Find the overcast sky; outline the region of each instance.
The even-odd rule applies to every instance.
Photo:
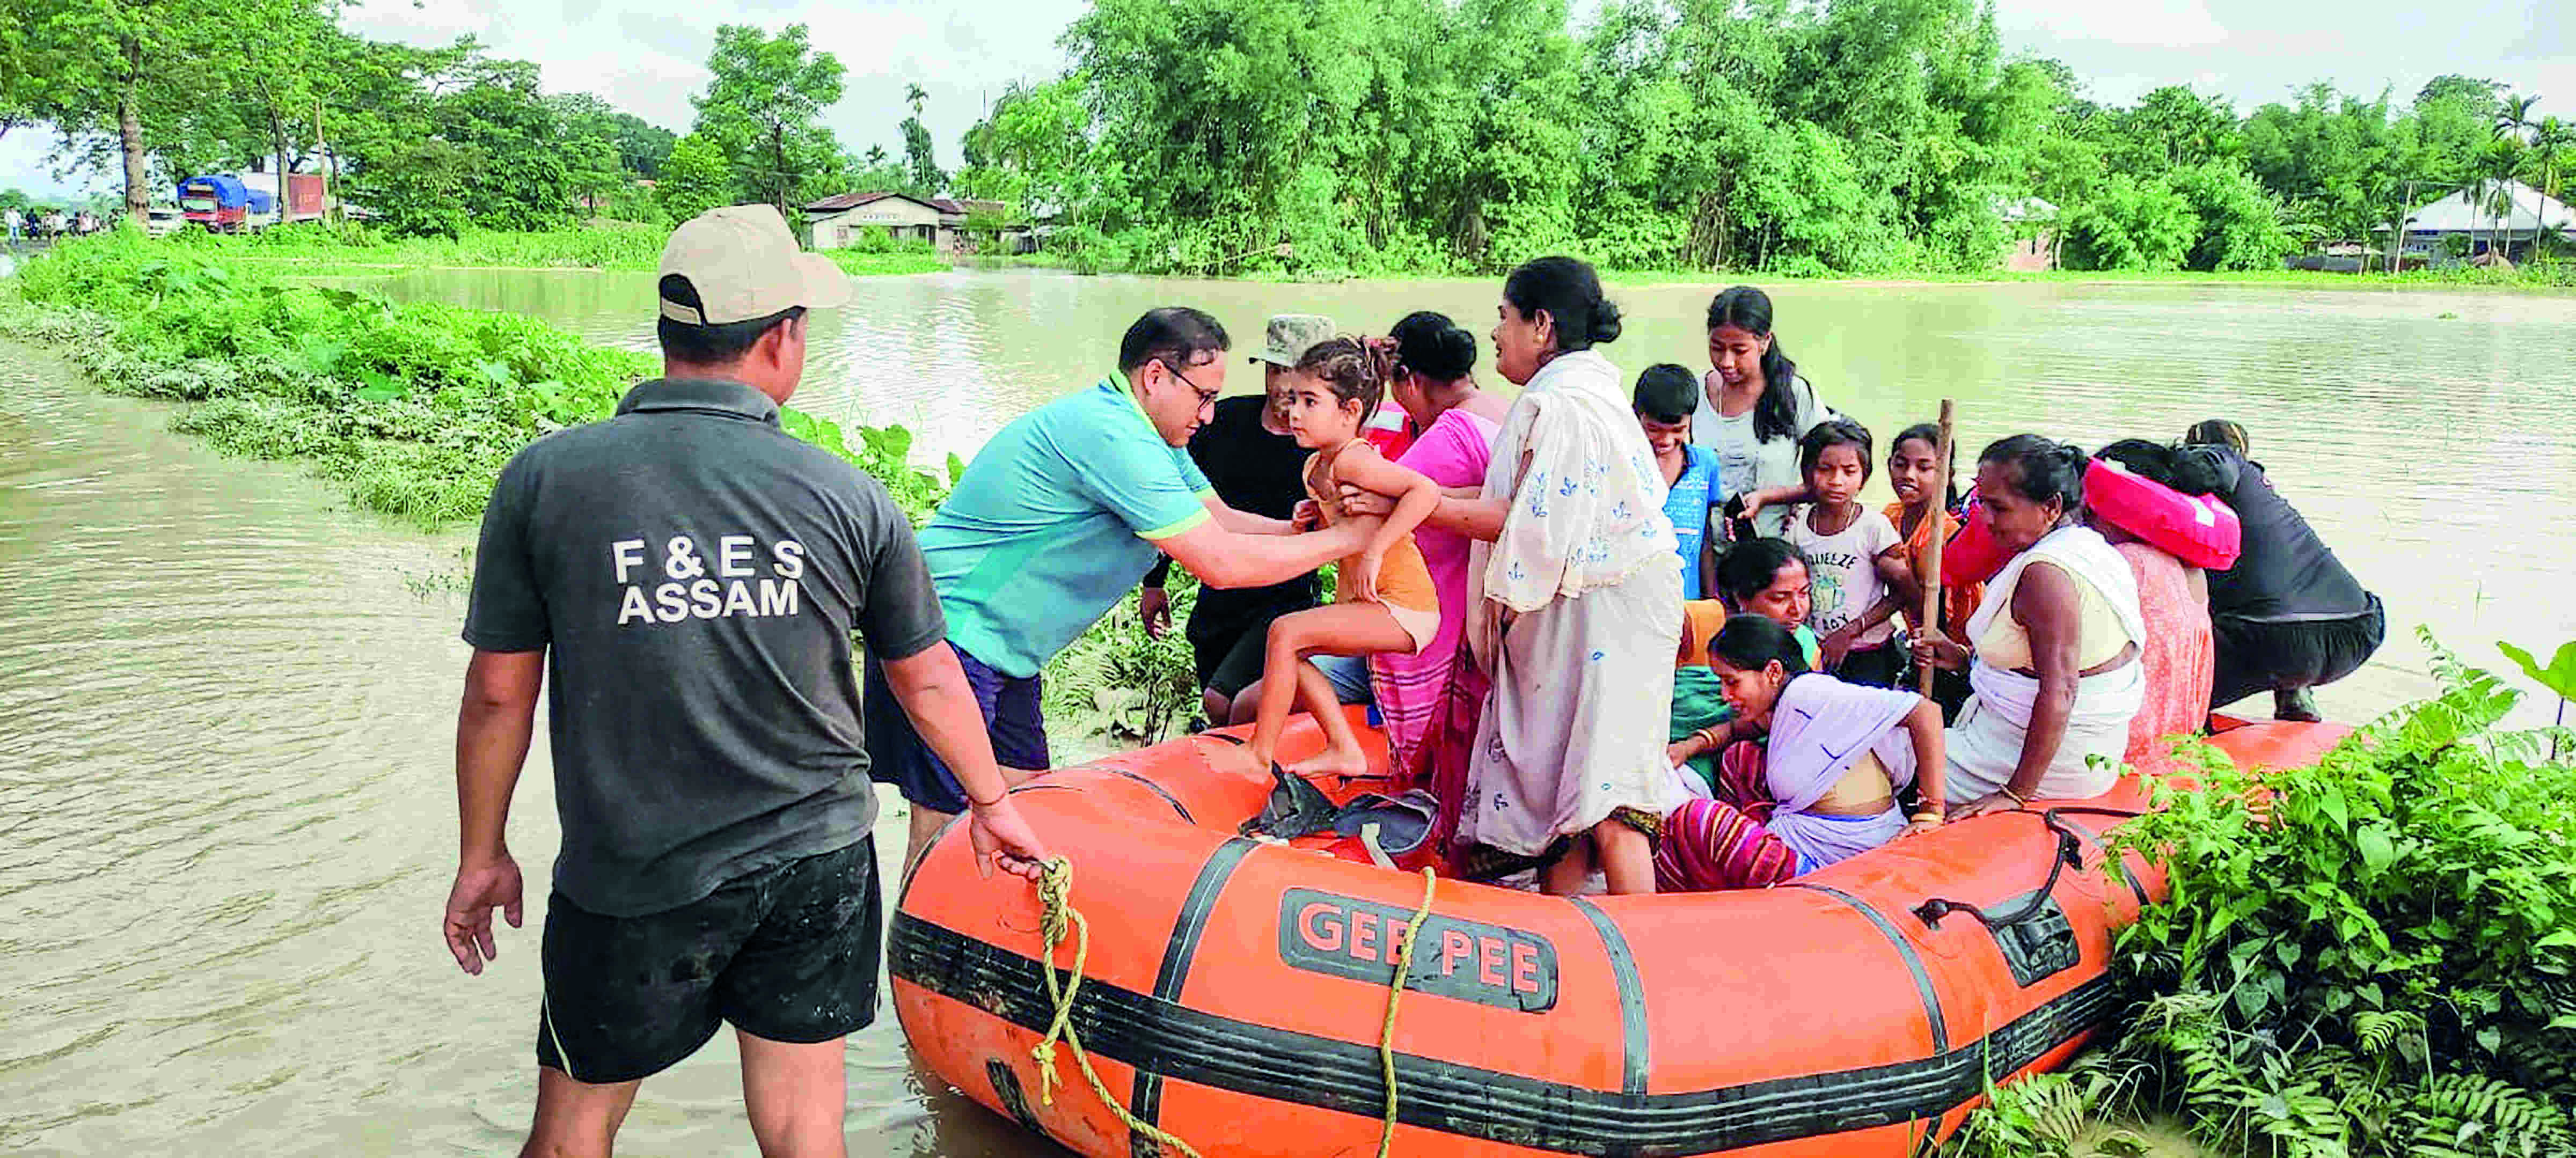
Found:
[[[687,98],[707,80],[703,65],[717,25],[808,23],[818,46],[836,53],[848,70],[846,98],[829,116],[834,130],[855,151],[876,143],[896,152],[904,86],[918,82],[930,93],[926,113],[943,166],[956,167],[959,137],[1009,81],[1053,76],[1064,63],[1054,40],[1088,0],[1008,0],[994,5],[925,0],[639,0],[360,0],[343,21],[362,35],[434,46],[473,33],[500,56],[537,61],[548,91],[589,91],[674,131],[686,132],[693,115]],[[2576,118],[2576,0],[2474,0],[2458,7],[2388,0],[1998,0],[1998,19],[2009,52],[2060,58],[2089,81],[2094,99],[2124,103],[2158,86],[2180,83],[2227,96],[2247,111],[2316,78],[2367,93],[2392,84],[2402,101],[2434,75],[2455,72],[2495,79],[2520,92],[2540,94],[2542,110]],[[44,161],[54,141],[42,133],[19,129],[0,139],[0,182],[51,195],[85,184],[81,174],[57,183]]]

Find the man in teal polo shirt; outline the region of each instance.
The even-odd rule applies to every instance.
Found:
[[[1104,615],[1166,554],[1211,587],[1228,588],[1277,584],[1363,547],[1363,528],[1351,525],[1297,535],[1286,522],[1234,510],[1219,499],[1184,448],[1224,390],[1229,337],[1213,317],[1192,308],[1167,307],[1145,313],[1122,338],[1117,371],[1086,390],[1040,407],[1003,427],[977,456],[919,538],[949,627],[948,638],[977,693],[997,760],[1015,782],[1049,766],[1037,675],[1054,655]],[[912,805],[911,854],[915,857],[945,822],[973,804],[944,763],[917,738],[904,714],[884,698],[885,685],[871,662],[866,717],[874,776],[898,785]]]

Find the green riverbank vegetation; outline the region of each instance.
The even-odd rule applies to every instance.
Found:
[[[199,230],[180,231],[156,243],[172,252],[225,263],[257,266],[292,277],[361,276],[417,269],[582,269],[647,273],[656,269],[668,229],[625,222],[602,220],[531,232],[468,230],[456,236],[399,236],[382,229],[353,223],[289,225],[253,234],[215,234]],[[870,244],[826,252],[846,272],[862,276],[937,272],[951,267],[924,242],[894,243],[872,238]]]
[[[2067,269],[2265,271],[2317,241],[2366,241],[2414,207],[2464,187],[2490,198],[2509,179],[2560,189],[2576,150],[2568,125],[2483,80],[2442,76],[2408,98],[2313,87],[2248,113],[2176,85],[2119,108],[2086,98],[2084,80],[2057,62],[2008,55],[1987,11],[1970,0],[1846,0],[1816,5],[1621,0],[1580,8],[1555,0],[1359,0],[1318,6],[1279,0],[1097,0],[1062,38],[1073,64],[1061,77],[1012,89],[967,136],[955,186],[963,195],[1051,207],[1048,249],[1076,268],[1490,273],[1527,254],[1564,250],[1613,269],[1879,275],[1991,271],[2015,239],[2050,234]]]
[[[1971,1155],[2069,1155],[2105,1136],[2094,1117],[2148,1115],[2177,1122],[2214,1153],[2309,1158],[2576,1154],[2576,764],[2576,733],[2498,731],[2520,694],[2425,639],[2446,691],[2371,724],[2314,768],[2249,773],[2212,758],[2193,786],[2159,785],[2159,810],[2132,824],[2115,843],[2153,859],[2166,875],[2171,895],[2118,937],[2114,970],[2132,1002],[2117,1040],[2066,1070],[2001,1089],[1953,1148]],[[2560,695],[2576,693],[2576,644],[2566,646],[2547,669],[2508,646],[2525,673]]]
[[[249,168],[273,156],[289,171],[319,172],[391,235],[452,238],[549,230],[601,216],[661,225],[728,202],[770,202],[789,214],[834,193],[885,191],[976,200],[956,227],[989,253],[1005,238],[1040,242],[1039,261],[1080,270],[1314,277],[1492,273],[1530,253],[1573,252],[1609,269],[1771,277],[1984,275],[2025,241],[2082,271],[2279,271],[2284,255],[2339,241],[2367,251],[2414,208],[2464,189],[2495,228],[2445,237],[2446,247],[2534,249],[2509,284],[2576,285],[2562,242],[2504,234],[2502,203],[2514,182],[2557,196],[2576,170],[2576,125],[2487,80],[2447,74],[2406,95],[2311,86],[2250,111],[2175,85],[2123,106],[2098,102],[2065,64],[2008,53],[1978,0],[1836,0],[1827,4],[1524,0],[1095,0],[1062,34],[1070,68],[1010,86],[957,144],[960,165],[943,168],[916,85],[883,118],[888,144],[845,145],[823,118],[847,93],[842,61],[804,25],[719,27],[686,133],[651,124],[587,94],[544,94],[535,65],[495,57],[470,38],[427,50],[349,34],[322,0],[192,8],[91,0],[29,0],[0,46],[0,126],[56,133],[58,162],[121,171],[132,213],[188,174]]]
[[[659,369],[648,355],[597,347],[535,319],[426,302],[397,303],[364,291],[293,284],[276,265],[233,260],[233,250],[269,244],[267,237],[153,241],[122,231],[64,245],[28,263],[14,280],[22,303],[5,322],[9,333],[59,344],[102,387],[113,392],[187,403],[174,424],[231,455],[308,462],[317,474],[343,487],[358,506],[430,528],[477,518],[499,469],[515,451],[546,432],[607,417],[627,387]],[[848,436],[828,422],[790,411],[789,430],[848,457],[887,483],[911,511],[927,511],[944,491],[942,480],[907,465],[912,435],[898,427],[861,429]]]

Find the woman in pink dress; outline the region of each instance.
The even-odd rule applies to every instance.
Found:
[[[1461,643],[1468,599],[1469,539],[1435,512],[1414,534],[1441,600],[1439,633],[1418,655],[1381,655],[1373,665],[1373,689],[1396,770],[1415,785],[1429,788],[1443,804],[1439,838],[1451,831],[1466,777],[1467,759],[1488,686]],[[1398,359],[1389,392],[1408,418],[1413,442],[1397,462],[1460,497],[1475,497],[1482,483],[1508,402],[1480,390],[1471,374],[1479,345],[1475,335],[1442,314],[1424,311],[1406,316],[1390,330]],[[1353,514],[1385,513],[1393,499],[1357,492],[1346,494],[1346,508]]]

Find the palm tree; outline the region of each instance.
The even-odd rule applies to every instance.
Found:
[[[2533,131],[2533,142],[2529,152],[2529,161],[2538,171],[2540,192],[2546,197],[2556,199],[2562,194],[2560,163],[2571,151],[2576,151],[2576,125],[2569,125],[2553,115],[2543,119]],[[2571,224],[2567,219],[2552,223],[2545,220],[2540,223],[2546,233],[2555,233]]]
[[[2487,158],[2490,172],[2497,175],[2493,195],[2499,208],[2498,229],[2509,231],[2509,218],[2513,205],[2512,188],[2515,174],[2521,167],[2521,154],[2525,133],[2537,126],[2531,115],[2540,97],[2535,95],[2509,95],[2501,99],[2497,107],[2493,129],[2494,139]],[[2503,255],[2494,242],[2496,230],[2490,230],[2490,249],[2498,258]]]

